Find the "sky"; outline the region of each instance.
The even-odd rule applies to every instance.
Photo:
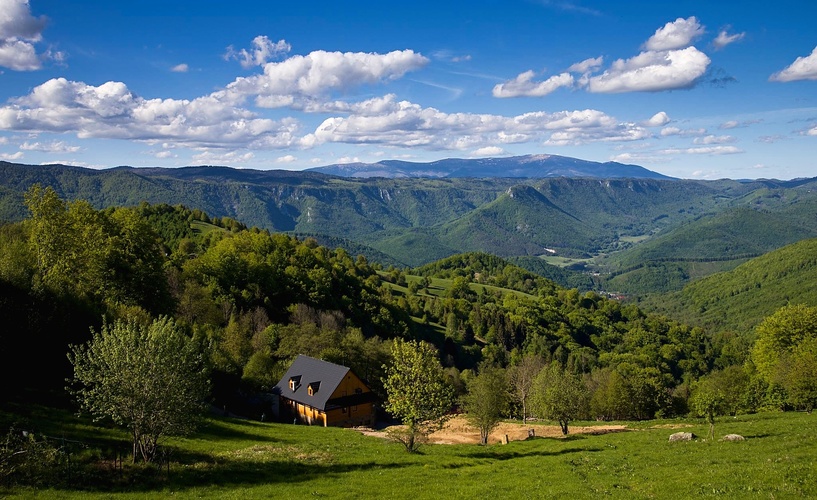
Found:
[[[469,2],[317,1],[220,1],[0,0],[0,160],[29,164],[59,163],[86,167],[224,165],[240,168],[300,170],[330,164],[394,159],[425,162],[448,158],[476,158],[548,154],[640,165],[669,176],[688,179],[817,177],[817,1],[715,1],[473,0]]]

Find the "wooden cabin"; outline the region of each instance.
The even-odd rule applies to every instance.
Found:
[[[349,427],[375,424],[375,409],[374,404],[377,398],[364,382],[347,367],[306,356],[299,355],[276,386],[274,391],[279,394],[281,417],[313,425]]]

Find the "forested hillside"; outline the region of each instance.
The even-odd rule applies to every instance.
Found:
[[[633,294],[678,289],[692,279],[735,267],[746,259],[817,234],[817,182],[813,179],[790,181],[690,181],[686,180],[554,178],[349,179],[308,172],[238,170],[222,167],[84,169],[64,166],[33,166],[0,162],[0,220],[19,221],[26,215],[22,203],[23,193],[35,183],[51,187],[66,200],[86,199],[94,208],[138,205],[141,201],[195,207],[214,217],[228,217],[254,228],[309,235],[386,265],[418,266],[462,252],[479,251],[510,258],[529,257],[582,258],[584,267],[600,274],[591,286]],[[583,286],[589,282],[524,259],[516,261],[545,276],[564,277],[562,283]]]
[[[792,244],[750,260],[729,272],[718,273],[685,286],[682,291],[664,295],[657,295],[645,301],[645,306],[660,311],[689,323],[705,326],[710,331],[733,331],[742,334],[749,332],[766,317],[787,304],[801,304],[817,306],[817,239],[809,239]]]
[[[3,226],[0,237],[0,282],[5,290],[0,307],[4,316],[13,319],[3,334],[5,376],[35,363],[65,367],[28,377],[24,383],[59,388],[68,370],[65,355],[69,345],[89,339],[89,329],[122,317],[146,321],[163,314],[173,316],[191,336],[202,341],[213,369],[214,397],[240,409],[236,391],[268,390],[296,354],[307,354],[350,365],[379,388],[380,371],[388,355],[384,342],[393,337],[426,339],[437,345],[455,386],[462,370],[475,368],[479,362],[507,366],[527,355],[558,362],[575,374],[584,374],[628,404],[603,413],[622,417],[641,418],[684,411],[684,381],[701,376],[717,365],[717,355],[704,331],[655,316],[597,295],[566,289],[489,254],[464,254],[424,267],[409,275],[398,269],[381,269],[340,249],[331,250],[308,238],[304,240],[245,226],[231,218],[210,218],[206,213],[178,206],[141,204],[135,207],[97,210],[84,201],[64,202],[50,189],[34,188],[25,197],[31,215],[22,222]]]

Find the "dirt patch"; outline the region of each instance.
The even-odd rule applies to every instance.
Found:
[[[502,422],[491,433],[488,440],[490,444],[502,442],[504,436],[507,435],[509,441],[516,441],[528,439],[529,430],[533,429],[536,437],[564,437],[558,425],[523,424],[519,423]],[[437,444],[475,444],[479,442],[479,430],[469,424],[464,416],[457,416],[447,422],[443,429],[433,433],[429,436],[429,442]],[[626,431],[627,427],[623,425],[600,425],[598,426],[569,426],[570,434],[602,434]],[[357,428],[356,430],[366,435],[385,438],[386,434],[385,430],[376,430],[369,428]]]

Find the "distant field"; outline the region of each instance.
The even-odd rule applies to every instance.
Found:
[[[738,433],[748,438],[745,442],[698,441],[669,444],[668,436],[679,429],[706,436],[706,426],[700,419],[625,423],[630,431],[597,435],[572,435],[566,438],[539,438],[502,445],[425,445],[418,454],[408,455],[398,444],[350,430],[265,423],[212,417],[195,437],[170,441],[173,450],[169,473],[126,465],[121,472],[80,463],[78,458],[72,468],[73,480],[60,488],[0,490],[0,496],[35,498],[181,497],[186,498],[497,498],[680,498],[703,497],[742,498],[797,498],[817,496],[817,445],[812,435],[816,416],[799,413],[768,413],[718,418],[715,434]],[[28,422],[46,432],[77,440],[115,442],[127,449],[127,435],[120,431],[96,429],[64,412],[40,409],[26,415]],[[13,416],[0,412],[4,422]]]
[[[539,256],[540,258],[549,264],[560,267],[566,267],[578,263],[588,263],[593,261],[593,258],[579,259],[544,254],[544,255]]]

